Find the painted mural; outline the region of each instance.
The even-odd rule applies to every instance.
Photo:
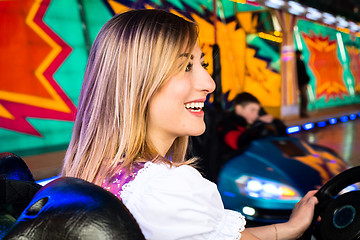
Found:
[[[212,74],[212,47],[215,42],[215,33],[212,1],[190,0],[144,0],[140,1],[108,0],[55,0],[15,0],[0,2],[0,152],[9,151],[23,156],[51,151],[66,149],[70,136],[88,54],[91,44],[102,25],[116,13],[133,8],[161,8],[172,12],[197,23],[200,29],[199,42],[209,64],[209,73]],[[220,47],[222,88],[227,105],[238,92],[247,91],[257,96],[265,107],[281,107],[281,84],[280,53],[281,33],[276,35],[273,16],[269,10],[262,7],[224,0],[218,1],[216,18],[217,40]],[[312,100],[310,108],[313,109],[359,102],[360,82],[360,72],[359,39],[338,31],[300,19],[298,26],[305,59],[309,67],[308,71],[312,78],[309,92]],[[331,65],[332,72],[324,71]]]
[[[13,1],[0,1],[0,95],[0,152],[8,151],[16,153],[22,156],[29,154],[35,154],[50,151],[65,149],[70,139],[72,126],[76,113],[76,106],[88,54],[87,47],[83,32],[83,26],[77,1],[25,0],[15,0]],[[95,14],[89,15],[88,33],[90,40],[94,38],[102,24],[112,16],[104,2],[97,3],[91,0],[92,4],[87,4],[85,10],[92,12],[99,11]]]

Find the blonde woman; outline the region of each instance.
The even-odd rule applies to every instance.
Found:
[[[100,31],[93,45],[86,70],[71,142],[66,155],[62,175],[81,178],[99,185],[108,190],[121,199],[137,221],[146,239],[166,240],[183,239],[294,239],[301,235],[311,222],[314,206],[317,201],[312,192],[306,195],[296,206],[289,222],[270,226],[245,229],[245,219],[240,213],[224,209],[220,196],[215,184],[203,178],[199,172],[191,166],[195,159],[185,160],[188,137],[202,134],[205,129],[202,109],[207,95],[216,89],[214,82],[206,70],[207,65],[197,42],[197,29],[196,25],[168,12],[157,10],[134,10],[114,16]]]

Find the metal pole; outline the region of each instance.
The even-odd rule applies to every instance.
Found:
[[[81,0],[77,0],[79,6],[80,18],[82,23],[83,33],[86,45],[87,52],[88,54],[90,53],[91,43],[89,36],[89,34],[87,28],[85,13],[83,6],[83,1]]]
[[[213,16],[214,32],[214,41],[216,45],[217,43],[217,0],[213,0]]]

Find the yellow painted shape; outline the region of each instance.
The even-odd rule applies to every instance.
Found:
[[[281,86],[281,78],[280,74],[272,71],[267,68],[267,62],[261,59],[255,57],[256,51],[251,48],[246,48],[246,69],[247,69],[243,91],[249,92],[258,98],[262,105],[272,107],[276,107],[280,106],[281,98],[280,90]]]
[[[117,2],[112,0],[108,0],[108,2],[111,7],[115,13],[118,13],[123,12],[129,10],[129,8]]]
[[[252,12],[242,12],[236,14],[236,17],[241,25],[241,26],[247,34],[254,33],[258,32],[257,31],[256,29],[258,21],[258,17],[256,14],[254,18]]]
[[[1,105],[0,106],[0,117],[6,118],[8,119],[12,119],[12,120],[16,118],[5,108]]]

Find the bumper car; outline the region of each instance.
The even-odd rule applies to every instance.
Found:
[[[333,150],[317,145],[308,143],[299,139],[287,136],[266,136],[252,141],[244,152],[232,158],[225,163],[220,171],[217,184],[224,203],[225,207],[231,209],[241,212],[246,218],[249,225],[263,225],[287,221],[292,210],[297,202],[310,190],[319,189],[331,179],[335,176],[351,167],[345,162]],[[358,189],[356,185],[350,185],[343,191],[349,191]]]

